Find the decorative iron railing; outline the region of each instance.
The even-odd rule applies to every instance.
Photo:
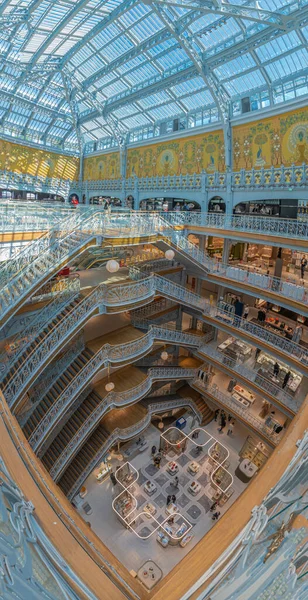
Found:
[[[82,596],[92,600],[97,600],[96,596],[88,589],[60,554],[47,537],[39,521],[35,516],[35,507],[31,502],[26,500],[22,492],[12,478],[1,457],[0,460],[0,474],[1,540],[5,549],[4,568],[1,586],[3,596],[9,598],[23,599],[30,598],[34,600],[41,598],[48,600],[57,600],[62,599],[72,600]]]
[[[308,354],[306,348],[273,333],[264,327],[257,325],[245,319],[241,319],[218,307],[210,305],[206,299],[158,275],[153,275],[146,277],[141,273],[141,279],[129,284],[125,283],[114,286],[101,285],[96,288],[87,296],[80,301],[38,345],[32,352],[9,381],[3,391],[11,408],[15,407],[17,401],[25,391],[25,387],[31,381],[38,370],[63,343],[67,336],[72,335],[99,306],[112,307],[121,307],[122,311],[137,300],[140,301],[153,297],[156,292],[170,299],[179,301],[183,304],[198,310],[205,316],[211,317],[218,323],[225,323],[236,327],[243,333],[248,333],[256,338],[256,344],[263,340],[276,349],[294,357],[306,367],[308,363]],[[140,279],[140,271],[133,269],[132,274],[136,279]]]
[[[297,412],[299,409],[302,403],[296,396],[294,397],[285,390],[282,389],[277,385],[264,377],[252,368],[247,366],[245,363],[241,363],[238,359],[233,359],[227,356],[209,344],[203,344],[199,349],[199,351],[203,356],[212,358],[228,368],[237,374],[252,382],[253,382],[264,390],[293,412]]]
[[[53,320],[67,306],[77,297],[80,291],[80,280],[78,274],[74,274],[68,278],[62,280],[57,283],[55,291],[51,292],[51,299],[33,318],[28,326],[20,333],[11,338],[4,351],[0,355],[1,372],[0,375],[1,382],[9,371],[35,339]]]
[[[250,412],[239,405],[239,403],[234,400],[231,395],[228,395],[219,390],[218,386],[216,384],[210,385],[205,384],[204,381],[197,377],[197,378],[193,380],[192,384],[196,389],[204,391],[218,400],[222,404],[230,409],[232,413],[241,417],[245,422],[249,424],[257,431],[267,438],[272,444],[277,445],[281,439],[284,432],[283,429],[280,434],[275,433],[272,429]]]
[[[111,347],[106,345],[88,362],[67,387],[50,408],[31,435],[29,442],[35,452],[40,451],[38,455],[42,455],[47,436],[51,433],[67,412],[74,398],[84,390],[95,374],[107,361],[114,362],[123,361],[121,346]],[[111,392],[104,398],[108,405],[121,406],[135,402],[139,400],[147,394],[156,380],[175,379],[185,379],[193,377],[195,373],[195,369],[183,369],[180,367],[164,367],[149,369],[147,378],[137,386],[129,390],[122,392]],[[137,340],[138,351],[135,347],[136,341],[126,345],[131,347],[129,352],[136,356],[141,346],[143,353],[151,347],[152,343],[149,346],[149,340],[152,336],[143,336],[142,341]],[[111,357],[114,352],[115,356]]]
[[[297,444],[297,450],[281,478],[271,489],[260,506],[253,507],[251,519],[229,546],[188,591],[182,595],[181,600],[189,600],[193,594],[200,600],[218,600],[222,597],[226,600],[236,597],[250,598],[254,595],[259,598],[263,597],[276,598],[288,597],[303,600],[307,597],[307,581],[303,574],[307,573],[308,558],[307,537],[307,527],[293,526],[293,516],[305,515],[308,501],[307,492],[307,475],[308,433]],[[207,587],[197,595],[197,591],[208,582]],[[288,533],[283,535],[286,528]]]
[[[153,414],[164,411],[183,406],[190,407],[195,413],[201,424],[202,417],[191,398],[180,398],[173,400],[167,400],[164,402],[148,404],[147,413],[143,419],[135,424],[125,429],[116,428],[103,445],[88,464],[69,492],[68,497],[71,500],[83,484],[85,480],[102,458],[114,444],[118,440],[124,441],[136,436],[150,424],[152,415]],[[65,458],[66,464],[68,462]],[[55,478],[57,476],[51,475]]]

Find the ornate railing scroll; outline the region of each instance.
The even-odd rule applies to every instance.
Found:
[[[249,598],[253,595],[257,598],[289,598],[293,600],[305,600],[308,591],[307,578],[302,576],[307,569],[308,559],[307,530],[304,526],[293,528],[294,517],[305,514],[308,502],[307,487],[308,433],[297,443],[297,449],[283,475],[266,496],[261,505],[253,509],[250,521],[232,543],[180,600],[187,600],[210,580],[206,588],[197,596],[198,600],[230,600],[234,598]],[[278,507],[278,511],[273,513],[273,506]]]
[[[147,408],[147,413],[143,419],[135,424],[125,429],[116,428],[103,445],[91,460],[70,491],[67,497],[71,500],[83,484],[85,480],[95,467],[102,459],[103,457],[114,444],[118,440],[124,441],[132,438],[142,431],[150,424],[152,415],[153,414],[179,407],[184,406],[190,407],[196,415],[201,424],[202,417],[191,398],[179,398],[172,400],[167,400],[164,402],[150,403]]]
[[[1,519],[1,543],[3,547],[3,567],[1,587],[2,593],[5,597],[19,600],[47,598],[45,600],[77,600],[77,593],[92,600],[98,600],[79,578],[78,574],[73,571],[47,537],[35,516],[35,507],[30,501],[26,501],[21,491],[11,477],[1,457],[0,459],[0,497]]]
[[[20,333],[11,338],[8,345],[4,352],[0,353],[1,373],[1,381],[38,335],[42,331],[52,322],[54,318],[60,314],[62,310],[78,296],[80,289],[80,280],[78,274],[74,274],[68,278],[61,280],[57,285],[57,291],[55,291],[51,299],[32,319],[29,325]]]
[[[116,362],[116,358],[110,359],[108,355],[109,348],[105,346],[101,352],[102,357],[96,355],[81,371],[59,397],[46,414],[36,428],[29,439],[29,442],[35,452],[39,452],[40,457],[43,453],[47,437],[64,416],[73,400],[77,394],[82,393],[93,377],[96,371],[109,359]],[[180,367],[149,368],[147,377],[138,385],[131,389],[121,392],[110,392],[105,396],[106,406],[121,406],[138,401],[150,391],[154,381],[169,379],[186,379],[194,377],[195,373],[195,369],[184,369]],[[148,339],[145,339],[145,344],[148,344]],[[98,363],[99,366],[93,367]]]
[[[281,439],[284,433],[283,429],[279,434],[273,432],[272,428],[266,426],[266,424],[251,413],[247,411],[234,400],[231,395],[221,392],[216,384],[209,386],[204,383],[201,379],[197,378],[192,382],[194,386],[199,391],[203,389],[208,394],[213,396],[225,406],[229,408],[235,414],[241,417],[257,431],[269,440],[272,444],[277,445]]]

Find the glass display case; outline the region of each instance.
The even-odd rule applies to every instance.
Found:
[[[257,466],[259,470],[266,462],[269,456],[270,452],[267,446],[262,442],[251,436],[248,436],[245,441],[241,449],[239,454],[242,459],[247,459]]]

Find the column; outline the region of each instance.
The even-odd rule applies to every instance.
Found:
[[[230,249],[232,244],[232,240],[227,238],[225,239],[224,240],[224,244],[223,248],[222,261],[223,264],[228,264],[229,262]]]

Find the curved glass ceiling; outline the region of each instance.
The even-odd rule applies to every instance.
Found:
[[[270,104],[277,102],[277,85],[298,83],[299,94],[306,93],[308,69],[308,1],[267,0],[145,0],[1,0],[0,8],[0,133],[50,146],[79,151],[83,143],[114,135],[121,144],[130,130],[150,126],[163,120],[186,116],[197,110],[213,109],[221,122],[229,116],[231,103],[255,92],[266,92]]]

